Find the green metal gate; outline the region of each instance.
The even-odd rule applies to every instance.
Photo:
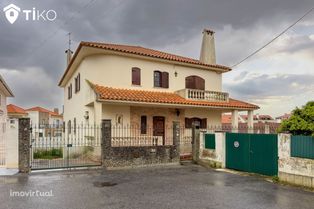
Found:
[[[278,153],[277,134],[257,134],[235,133],[226,133],[226,167],[232,169],[272,176],[278,174]]]

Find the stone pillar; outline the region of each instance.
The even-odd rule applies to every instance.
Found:
[[[111,146],[111,120],[109,119],[106,119],[102,120],[102,132],[101,139],[102,141],[101,146],[102,162],[103,166],[107,167],[108,165],[108,163],[106,163],[110,160]]]
[[[30,123],[30,119],[28,118],[20,118],[19,121],[19,130],[18,137],[19,143],[18,141],[19,157],[19,172],[24,173],[29,173],[30,171],[30,147],[31,143],[30,138],[31,140]]]
[[[239,124],[238,117],[238,110],[233,110],[232,113],[232,132],[233,132],[237,133],[238,131],[238,122]]]
[[[193,123],[192,126],[192,158],[195,163],[197,163],[199,159],[200,147],[200,129],[199,124],[197,124]]]
[[[180,122],[176,121],[173,121],[173,145],[177,146],[178,151],[179,151],[180,143]]]
[[[254,122],[253,118],[254,114],[253,115],[253,110],[249,110],[248,113],[247,123],[248,125],[248,133],[254,133]]]

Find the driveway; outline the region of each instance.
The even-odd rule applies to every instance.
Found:
[[[284,186],[271,183],[257,177],[251,176],[244,176],[207,169],[196,165],[186,165],[182,166],[161,168],[145,168],[129,170],[109,171],[102,170],[49,172],[43,173],[33,173],[29,176],[25,175],[20,175],[9,177],[0,177],[0,208],[3,209],[35,208],[72,209],[129,208],[144,209],[151,208],[161,209],[166,208],[172,209],[179,208],[186,208],[190,209],[194,208],[249,209],[271,209],[269,208],[292,209],[298,208],[307,209],[313,209],[314,199],[314,193],[288,186]],[[17,191],[24,192],[24,196],[28,191],[37,192],[37,196],[35,195],[28,197],[17,196]],[[47,195],[44,197],[39,197],[39,195]]]

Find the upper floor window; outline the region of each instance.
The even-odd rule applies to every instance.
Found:
[[[72,97],[72,85],[71,83],[68,87],[68,99],[71,99]]]
[[[76,93],[80,91],[80,74],[78,74],[76,78],[75,76],[75,93]]]
[[[186,77],[185,82],[185,88],[192,89],[205,90],[205,80],[202,78],[198,76],[192,75],[194,76],[190,76]]]
[[[141,72],[140,68],[134,67],[132,69],[132,85],[141,85]]]
[[[169,73],[167,72],[154,71],[154,87],[170,88],[169,87]]]

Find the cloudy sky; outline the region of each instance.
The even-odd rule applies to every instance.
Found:
[[[63,101],[63,93],[57,84],[65,68],[65,50],[67,46],[67,33],[71,31],[74,50],[80,41],[98,41],[137,45],[166,51],[189,57],[198,58],[201,44],[201,32],[203,28],[209,28],[215,31],[217,60],[219,64],[230,66],[236,63],[267,42],[295,21],[314,5],[313,0],[201,0],[69,0],[47,0],[43,1],[33,0],[1,0],[0,5],[1,10],[0,21],[0,73],[6,80],[14,92],[15,98],[8,101],[24,107],[39,106],[50,108],[57,107],[61,108]],[[300,106],[314,98],[314,11],[302,21],[261,52],[235,68],[231,72],[224,75],[223,84],[224,91],[228,91],[232,97],[255,103],[261,106],[260,112],[275,116],[288,112],[296,106]],[[23,9],[55,10],[59,16],[54,22],[26,21],[20,18],[12,25],[8,23],[2,10],[6,6],[13,3]]]

